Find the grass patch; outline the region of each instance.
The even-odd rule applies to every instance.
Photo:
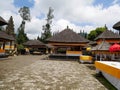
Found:
[[[101,74],[94,74],[96,75],[92,75],[101,83],[109,90],[117,90],[105,77]]]

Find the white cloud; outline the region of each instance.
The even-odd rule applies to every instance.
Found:
[[[72,30],[78,33],[81,31],[79,30],[83,30],[88,33],[91,31],[89,30],[93,30],[97,27],[96,26],[92,26],[88,25],[84,26],[76,26],[75,24],[63,19],[61,19],[53,23],[52,31],[53,30],[52,32],[56,32],[59,31],[59,32],[65,29],[66,27],[67,29],[67,25],[70,29],[74,29]]]
[[[5,1],[7,0],[2,0],[0,3],[0,13],[2,13],[6,11],[11,11],[15,10],[15,8],[13,4],[13,1],[15,0],[9,0]]]
[[[106,23],[110,30],[111,29],[112,29],[113,24],[120,20],[120,11],[119,13],[120,7],[116,2],[118,2],[118,0],[114,0],[113,4],[111,4],[111,6],[104,8],[103,9],[103,5],[100,4],[95,6],[93,4],[95,0],[35,0],[35,3],[33,7],[29,9],[31,10],[31,15],[32,19],[31,22],[26,23],[26,27],[25,32],[26,32],[30,39],[34,38],[41,34],[42,30],[42,26],[46,23],[45,18],[38,18],[42,13],[42,15],[46,15],[48,11],[48,8],[51,7],[54,9],[54,14],[55,18],[53,19],[52,28],[52,32],[59,30],[60,31],[64,29],[68,26],[75,31],[78,32],[81,30],[86,30],[84,31],[88,32],[91,30],[96,28],[97,27],[104,26]],[[8,0],[7,2],[7,4],[5,0],[0,3],[1,8],[0,9],[1,16],[6,20],[7,20],[11,17],[9,16],[13,16],[15,25],[15,29],[17,30],[22,20],[18,13],[19,8],[16,8],[13,4],[13,0]],[[79,25],[75,24],[78,23],[79,23]]]
[[[114,24],[111,22],[115,22],[120,18],[119,15],[120,17],[120,12],[117,12],[120,10],[120,6],[116,4],[113,5],[108,7],[109,8],[103,8],[103,5],[99,5],[97,6],[93,5],[94,1],[95,0],[70,0],[72,1],[66,0],[51,0],[49,3],[48,0],[44,0],[38,1],[40,0],[35,0],[36,2],[34,9],[34,10],[39,11],[39,15],[41,12],[46,14],[49,7],[51,6],[55,9],[54,10],[55,19],[58,20],[62,18],[63,19],[65,19],[71,22],[72,20],[72,22],[85,23],[90,23],[100,26],[98,25],[102,25],[106,24],[108,25],[110,24]]]
[[[35,36],[40,36],[42,31],[42,27],[45,23],[45,20],[43,19],[41,20],[35,17],[34,16],[31,20],[31,22],[26,22],[26,26],[25,31],[28,35],[29,38],[31,39],[37,37]]]

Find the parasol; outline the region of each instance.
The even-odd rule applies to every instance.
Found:
[[[115,43],[114,45],[110,46],[109,51],[113,52],[116,51],[120,51],[120,45]]]

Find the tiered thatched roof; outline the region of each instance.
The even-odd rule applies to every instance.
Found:
[[[99,50],[100,51],[108,51],[110,46],[111,46],[108,42],[104,41],[102,41],[101,44],[99,44],[92,48],[93,51]]]
[[[16,39],[11,35],[9,35],[3,31],[0,31],[0,41],[14,41]]]
[[[22,44],[28,47],[39,48],[46,48],[47,46],[42,42],[38,40],[30,40]]]
[[[38,47],[47,48],[53,48],[55,47],[49,44],[45,44],[42,42],[38,40],[30,40],[22,44],[29,47],[35,47],[40,48]]]
[[[0,41],[14,41],[16,39],[11,35],[9,35],[3,31],[0,31]],[[8,24],[0,15],[0,26],[2,26]]]
[[[120,35],[113,32],[109,30],[106,30],[96,38],[95,39],[95,40],[102,39],[120,39]]]
[[[90,41],[88,40],[74,32],[74,31],[68,28],[64,30],[59,33],[48,39],[49,42],[56,42],[69,43],[85,43]]]
[[[45,48],[45,44],[41,42],[38,40],[30,40],[24,43],[25,46],[34,47],[43,47],[44,46]]]

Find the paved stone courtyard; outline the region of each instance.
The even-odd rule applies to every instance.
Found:
[[[80,64],[76,61],[72,61],[54,60],[43,60],[42,58],[46,57],[45,55],[39,56],[25,55],[27,56],[19,56],[11,57],[8,59],[4,60],[0,60],[0,90],[107,90],[98,80],[93,77],[93,74],[95,74],[95,70],[92,70],[87,67],[83,64]]]

